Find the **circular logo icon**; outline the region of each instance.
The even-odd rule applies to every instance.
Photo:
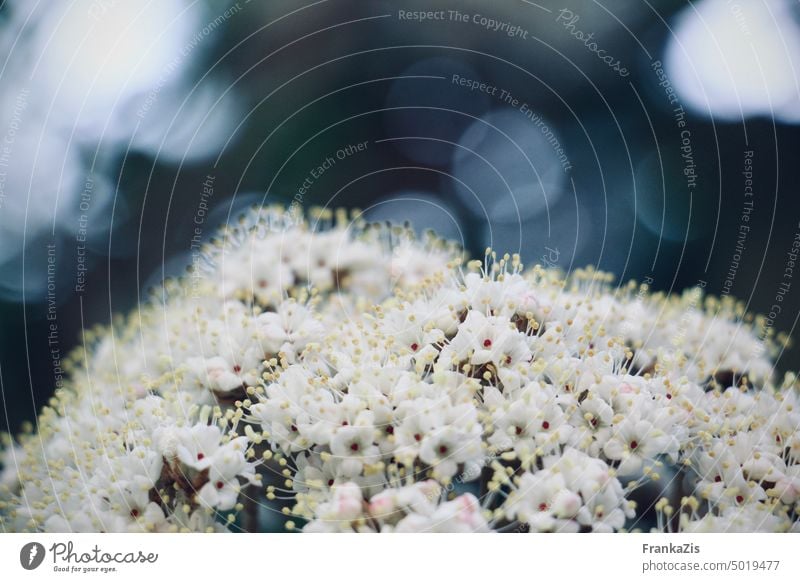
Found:
[[[23,546],[20,552],[20,562],[23,568],[27,570],[33,570],[40,566],[45,557],[45,549],[43,545],[37,542],[30,542]]]

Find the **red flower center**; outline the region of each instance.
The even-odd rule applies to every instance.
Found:
[[[547,430],[550,428],[550,424],[548,421],[544,421],[542,424],[542,428],[545,430]]]
[[[354,451],[354,452],[359,450],[359,444],[357,443],[352,443],[350,447],[351,450]]]
[[[740,504],[744,502],[744,497],[740,495],[736,497],[736,502]]]
[[[490,348],[492,345],[492,340],[490,339],[485,339],[483,343],[483,346],[486,348]]]
[[[630,442],[630,448],[631,450],[635,450],[639,446],[637,440],[636,442],[635,440]]]
[[[439,448],[439,453],[442,455],[446,454],[448,451],[448,447],[444,445],[441,445]]]
[[[221,481],[217,481],[216,484],[215,483],[217,489],[220,490],[224,487],[224,483]]]
[[[419,349],[419,345],[415,342],[410,345],[411,350],[415,352]]]
[[[197,460],[199,461],[203,459],[204,459],[205,455],[201,452],[200,451],[197,455]]]
[[[242,371],[240,370],[242,369],[240,365],[237,364],[233,366],[233,372],[237,374]]]

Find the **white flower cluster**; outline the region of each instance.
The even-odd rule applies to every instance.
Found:
[[[354,483],[345,483],[334,490],[330,500],[319,505],[316,509],[317,519],[308,524],[304,531],[328,533],[346,531],[394,533],[431,532],[461,533],[472,532],[490,532],[489,526],[483,516],[480,502],[471,493],[465,493],[450,501],[441,501],[443,489],[435,480],[427,480],[396,488],[388,488],[374,495],[365,503],[362,489]]]
[[[420,243],[389,228],[358,229],[358,237],[331,223],[324,230],[276,222],[273,216],[235,234],[236,244],[221,242],[213,253],[200,297],[189,297],[189,282],[167,286],[166,299],[101,339],[67,394],[60,394],[41,417],[39,434],[22,437],[5,452],[20,467],[14,476],[3,475],[0,514],[7,529],[201,529],[230,526],[244,510],[242,490],[291,516],[286,527],[314,531],[402,532],[427,531],[617,531],[650,527],[672,531],[800,531],[800,394],[793,376],[774,384],[771,358],[774,343],[734,300],[705,297],[699,288],[674,297],[650,293],[646,286],[611,287],[609,276],[591,269],[567,276],[538,267],[525,271],[518,257],[488,255],[463,267],[453,247],[431,241]],[[655,486],[662,491],[648,507],[637,503],[639,494]]]
[[[410,253],[430,272],[445,270],[454,250],[438,241],[417,242],[406,232],[383,228],[366,228],[357,218],[350,223],[342,214],[333,223],[329,212],[315,214],[316,226],[273,208],[265,212],[254,211],[237,229],[225,229],[187,279],[169,282],[131,317],[118,319],[111,329],[86,332],[87,350],[70,356],[71,375],[64,388],[58,390],[37,421],[38,432],[5,439],[0,484],[0,522],[5,530],[84,531],[198,531],[226,529],[243,507],[244,490],[262,480],[251,441],[241,434],[234,403],[247,397],[262,380],[263,371],[295,362],[309,345],[323,336],[328,325],[350,317],[360,302],[380,302],[394,286],[421,274],[416,268],[404,271]]]
[[[213,519],[213,512],[233,509],[237,504],[242,482],[259,483],[261,477],[255,473],[255,464],[246,460],[247,438],[226,436],[220,426],[208,423],[209,408],[204,409],[192,425],[192,413],[181,424],[169,413],[164,399],[152,395],[127,404],[125,420],[101,403],[86,409],[73,396],[59,395],[57,405],[43,414],[36,444],[43,450],[37,450],[27,442],[13,458],[18,465],[19,496],[4,525],[11,530],[39,529],[47,532],[210,531],[220,529]],[[95,427],[80,421],[84,414],[97,414]],[[60,407],[74,410],[69,416],[56,416],[55,410]],[[114,404],[123,407],[118,399]]]
[[[294,498],[293,514],[307,520],[306,531],[484,531],[618,531],[637,524],[635,494],[643,485],[672,476],[664,491],[677,492],[680,509],[672,507],[666,497],[656,503],[657,521],[666,529],[726,528],[723,516],[733,515],[730,528],[744,519],[752,529],[797,530],[798,394],[790,379],[780,390],[770,384],[769,344],[759,340],[755,326],[735,316],[735,304],[703,299],[698,289],[671,299],[631,287],[612,291],[605,275],[592,271],[576,272],[568,281],[539,268],[524,272],[517,258],[490,259],[393,298],[313,345],[300,360],[271,373],[246,409],[245,421],[254,424],[284,462],[285,485],[268,487],[269,495]],[[439,508],[409,501],[417,497],[424,486]],[[449,518],[454,505],[463,507],[463,520]],[[482,519],[472,510],[480,503]]]

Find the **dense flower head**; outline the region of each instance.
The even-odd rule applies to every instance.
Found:
[[[483,260],[463,264],[456,247],[431,239],[418,241],[405,229],[370,227],[341,213],[319,212],[308,224],[271,208],[259,211],[211,245],[200,277],[170,282],[137,315],[90,339],[91,350],[78,355],[72,381],[40,416],[39,431],[6,443],[0,512],[6,529],[134,531],[208,530],[240,527],[253,499],[289,515],[288,529],[371,532],[460,531],[609,532],[651,527],[672,531],[797,530],[800,495],[800,395],[793,375],[776,383],[772,362],[776,341],[732,299],[712,299],[696,288],[679,295],[652,294],[645,285],[613,286],[610,275],[590,269],[563,274],[537,266],[525,269],[519,257],[487,252]],[[654,488],[662,493],[642,507],[641,493]]]
[[[525,273],[516,257],[493,258],[393,298],[319,342],[299,361],[272,373],[245,416],[295,471],[285,490],[296,498],[295,514],[308,520],[307,530],[396,531],[365,513],[338,514],[331,508],[372,506],[373,500],[396,495],[417,483],[439,483],[435,499],[442,506],[477,493],[484,521],[474,521],[475,532],[487,527],[503,531],[619,531],[636,523],[635,491],[670,474],[671,488],[686,491],[680,523],[662,517],[674,510],[660,501],[657,508],[664,527],[696,528],[735,506],[756,502],[768,509],[774,529],[794,529],[796,451],[783,443],[794,437],[799,420],[796,409],[797,391],[790,378],[780,389],[771,385],[770,343],[757,338],[755,326],[738,321],[716,324],[714,319],[734,312],[730,304],[708,301],[697,328],[676,329],[674,322],[703,298],[696,289],[677,299],[646,295],[635,289],[611,290],[606,275],[589,270],[577,272],[565,280],[540,268]],[[724,329],[727,346],[715,338],[712,349],[704,353],[702,334]],[[706,484],[720,464],[738,475]],[[740,456],[727,462],[733,446]],[[682,325],[698,325],[693,316]]]
[[[4,529],[58,531],[198,531],[228,529],[264,475],[252,441],[242,430],[241,413],[234,405],[246,399],[272,369],[293,364],[338,321],[357,316],[359,303],[381,301],[396,287],[415,284],[442,271],[459,255],[456,247],[434,239],[416,240],[407,229],[366,225],[357,217],[318,211],[308,221],[299,215],[274,208],[250,212],[235,228],[226,227],[204,251],[202,259],[185,278],[167,281],[131,316],[117,318],[111,328],[85,332],[87,349],[74,353],[66,363],[71,375],[39,417],[35,434],[30,431],[3,443],[0,515]]]

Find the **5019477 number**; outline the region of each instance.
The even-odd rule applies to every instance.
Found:
[[[780,560],[731,560],[729,570],[732,571],[775,571],[779,568]]]

